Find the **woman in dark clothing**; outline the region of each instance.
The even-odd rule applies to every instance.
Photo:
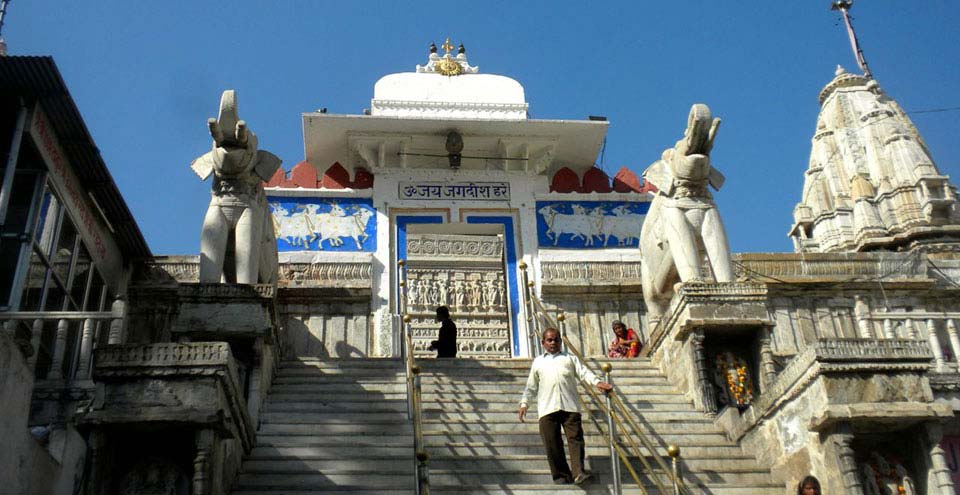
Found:
[[[441,306],[436,309],[437,321],[441,323],[438,340],[432,341],[428,350],[437,350],[437,358],[455,358],[457,351],[457,327],[450,317],[449,310],[447,306]]]
[[[798,484],[798,495],[821,495],[821,488],[818,479],[813,476],[807,476]]]

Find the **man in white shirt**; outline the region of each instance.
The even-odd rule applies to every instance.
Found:
[[[601,381],[575,356],[561,351],[561,336],[556,328],[548,328],[543,332],[542,341],[545,352],[534,360],[519,407],[519,421],[524,422],[529,403],[536,395],[540,434],[543,441],[554,483],[561,484],[581,484],[591,477],[584,469],[585,454],[577,384],[579,379],[596,386],[599,391],[606,393],[612,389],[612,385]],[[561,433],[561,426],[569,444],[572,468],[566,462]]]

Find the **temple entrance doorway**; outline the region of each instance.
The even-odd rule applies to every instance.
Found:
[[[439,325],[435,320],[437,306],[447,306],[458,329],[458,357],[495,358],[511,358],[510,300],[505,277],[504,230],[502,225],[447,223],[435,224],[409,225],[406,238],[407,296],[407,313],[412,316],[411,327],[416,357],[428,357],[436,354],[427,350],[431,341],[436,339]]]

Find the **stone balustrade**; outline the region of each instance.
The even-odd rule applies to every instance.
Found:
[[[60,311],[38,312],[10,312],[0,313],[3,330],[14,338],[27,358],[27,363],[38,380],[52,383],[82,381],[90,381],[93,350],[108,344],[121,344],[125,338],[125,303],[119,299],[114,302],[111,312],[80,312]],[[44,341],[51,341],[50,347],[46,347]],[[43,339],[45,333],[53,338]]]
[[[339,288],[369,288],[372,284],[372,266],[370,262],[358,261],[338,261],[334,262],[284,262],[279,265],[279,288],[311,287],[322,288],[328,287]],[[181,283],[196,283],[199,279],[199,261],[197,256],[160,256],[141,264],[136,268],[133,279],[133,284],[141,286],[171,285]]]
[[[893,253],[742,253],[734,256],[735,271],[738,277],[753,279],[769,284],[815,282],[846,282],[883,280],[889,282],[899,281],[932,282],[928,274],[928,266],[924,258],[915,254]]]

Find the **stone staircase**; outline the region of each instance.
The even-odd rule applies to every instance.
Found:
[[[244,462],[233,491],[233,495],[297,495],[301,494],[408,495],[414,492],[412,425],[407,418],[407,397],[403,362],[398,359],[356,359],[334,360],[301,359],[283,362],[270,391],[260,419],[256,446]]]
[[[233,493],[239,495],[347,493],[357,495],[414,493],[412,428],[406,416],[406,399],[402,361],[393,359],[305,360],[284,362],[268,398],[257,437],[257,445],[244,464]],[[417,362],[422,366],[424,437],[430,460],[431,491],[435,494],[608,494],[611,485],[608,449],[600,428],[607,424],[598,410],[584,415],[588,467],[596,477],[583,487],[552,485],[537,428],[535,408],[525,424],[517,421],[518,402],[532,360],[526,359],[500,360],[421,360]],[[631,410],[642,414],[639,424],[657,433],[649,436],[664,457],[668,443],[681,446],[685,481],[691,492],[718,495],[764,495],[784,490],[755,459],[729,440],[707,414],[700,413],[648,360],[613,360],[613,380]],[[641,493],[624,468],[623,483],[625,494]],[[601,360],[590,360],[591,368],[598,371]],[[645,479],[650,494],[658,493],[654,485]]]

